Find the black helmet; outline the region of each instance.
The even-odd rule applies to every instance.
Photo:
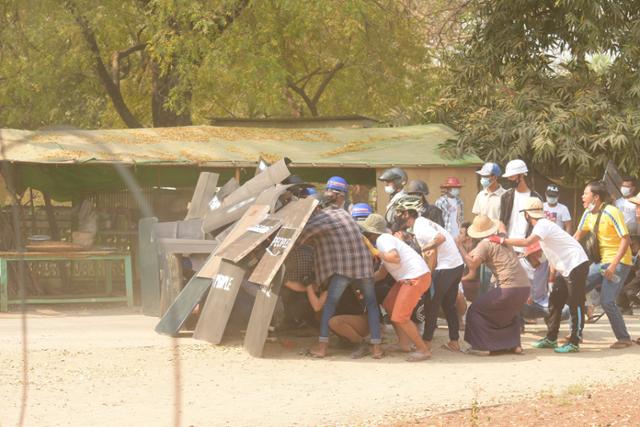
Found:
[[[383,173],[378,179],[382,181],[393,181],[396,186],[400,187],[404,186],[407,182],[408,178],[407,174],[400,168],[395,167],[385,170]]]
[[[424,181],[420,180],[410,180],[404,190],[408,194],[420,194],[426,197],[429,193],[429,189],[427,185]]]

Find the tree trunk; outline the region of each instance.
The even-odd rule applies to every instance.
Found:
[[[152,66],[152,95],[151,102],[153,126],[157,127],[188,126],[192,124],[191,117],[191,103],[192,95],[191,90],[184,92],[182,101],[186,106],[179,114],[171,110],[166,106],[172,89],[178,86],[179,82],[179,77],[173,66],[165,75],[161,75],[158,65],[154,63]]]

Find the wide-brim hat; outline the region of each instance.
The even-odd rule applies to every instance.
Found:
[[[535,197],[529,197],[525,200],[524,207],[519,212],[525,212],[533,218],[538,219],[543,218],[546,216],[543,209],[543,204],[541,200]]]
[[[363,231],[368,232],[374,234],[383,234],[387,232],[386,220],[382,215],[378,214],[371,214],[363,221],[357,223]]]
[[[491,236],[497,232],[499,227],[497,222],[486,216],[479,215],[474,218],[471,225],[467,229],[467,234],[472,238],[476,239],[480,239]]]

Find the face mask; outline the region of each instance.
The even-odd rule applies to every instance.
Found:
[[[393,186],[392,185],[388,185],[384,187],[384,190],[386,194],[392,194],[394,191],[395,190]]]
[[[547,260],[547,259],[544,253],[540,256],[539,262],[541,263],[539,264],[543,264],[548,261]]]
[[[521,177],[519,176],[517,176],[517,178],[513,180],[508,180],[507,187],[509,189],[515,189],[518,185],[520,181]]]
[[[460,189],[458,188],[452,188],[450,191],[450,195],[453,197],[458,197],[460,194]]]
[[[486,177],[482,177],[480,180],[480,183],[483,189],[489,188],[488,187],[491,183],[491,182],[490,178]]]
[[[631,188],[623,186],[620,189],[621,192],[623,197],[627,197],[631,195]]]
[[[595,207],[595,203],[591,202],[593,203],[588,204],[587,209],[589,212],[593,212],[593,210],[594,210],[596,206]]]
[[[547,200],[548,204],[553,205],[557,204],[558,202],[558,197],[547,197]]]

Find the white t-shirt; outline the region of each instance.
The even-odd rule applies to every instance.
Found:
[[[395,249],[398,253],[400,258],[400,263],[390,263],[383,260],[382,263],[387,271],[396,281],[410,279],[414,279],[423,275],[429,272],[429,268],[423,258],[413,249],[401,240],[390,234],[385,233],[380,235],[377,239],[376,244],[377,249],[383,252],[389,252]]]
[[[446,231],[443,227],[423,217],[418,217],[413,226],[413,232],[419,245],[422,247],[430,242],[435,238],[437,234],[441,234],[445,237],[445,241],[437,247],[437,263],[436,270],[453,269],[463,264],[463,260],[458,250],[454,240],[450,233]]]
[[[625,224],[626,222],[628,229],[631,224],[632,228],[636,223],[636,205],[632,203],[627,199],[621,198],[616,200],[615,205],[622,213],[624,218]]]
[[[538,220],[531,233],[540,237],[540,244],[543,251],[552,267],[567,278],[573,269],[588,260],[587,256],[581,245],[575,239],[556,224],[545,218]]]
[[[476,197],[473,205],[472,212],[475,215],[483,215],[495,220],[499,220],[500,218],[501,195],[506,191],[503,187],[499,186],[493,193],[485,189],[479,192]]]
[[[554,206],[550,206],[546,201],[543,205],[543,210],[547,218],[551,221],[557,224],[560,228],[564,229],[564,222],[571,220],[571,216],[569,210],[564,204],[558,203]]]
[[[525,201],[530,197],[531,192],[529,191],[522,193],[514,190],[514,197],[512,210],[507,233],[509,238],[521,239],[526,237],[528,225],[524,215],[525,214],[519,211],[524,208]],[[515,252],[523,252],[525,248],[514,247]]]

